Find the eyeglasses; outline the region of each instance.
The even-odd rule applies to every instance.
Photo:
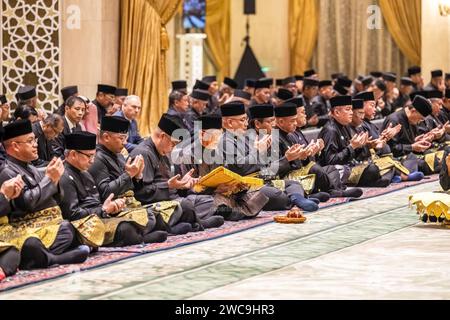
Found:
[[[76,152],[85,156],[90,160],[94,159],[95,155],[95,153],[93,154],[87,154],[77,150],[75,150]]]
[[[29,144],[31,145],[38,144],[38,138],[34,138],[30,139],[26,141],[15,141],[16,143],[21,144]]]

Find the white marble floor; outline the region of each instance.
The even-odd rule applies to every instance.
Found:
[[[370,241],[310,260],[210,291],[192,298],[195,299],[240,299],[247,297],[254,299],[293,299],[297,300],[308,299],[450,299],[450,234],[450,230],[428,226],[417,225],[374,239]]]

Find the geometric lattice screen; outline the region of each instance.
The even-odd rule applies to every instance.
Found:
[[[2,46],[1,63],[1,71],[2,79],[1,92],[7,94],[9,100],[15,101],[15,95],[22,84],[37,86],[39,104],[49,111],[58,106],[59,94],[60,52],[60,25],[59,0],[1,0],[1,42]]]

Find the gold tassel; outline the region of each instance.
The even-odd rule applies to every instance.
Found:
[[[170,43],[169,38],[169,36],[165,27],[166,26],[161,26],[161,36],[160,34],[161,40],[161,50],[163,51],[167,51],[169,48]]]

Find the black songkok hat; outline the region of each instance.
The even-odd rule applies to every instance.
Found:
[[[402,77],[400,83],[402,84],[400,85],[408,86],[412,86],[414,83],[411,78],[407,77]]]
[[[283,88],[279,88],[275,95],[275,96],[281,100],[287,100],[293,98],[294,95],[293,94],[291,91]]]
[[[359,93],[354,96],[354,99],[360,99],[364,101],[374,101],[375,99],[373,92],[369,91],[366,91]]]
[[[450,73],[446,73],[445,76],[445,81],[449,80],[450,78]]]
[[[304,101],[302,97],[301,96],[297,96],[285,101],[285,103],[290,103],[295,104],[297,108],[305,106],[304,105]]]
[[[215,129],[222,129],[222,118],[220,115],[216,114],[213,114],[209,115],[204,115],[199,118],[199,122],[200,120],[202,125],[202,130]]]
[[[303,80],[304,87],[310,87],[319,86],[319,81],[315,79],[311,78],[304,78],[304,82]]]
[[[245,82],[245,86],[249,87],[250,88],[255,88],[256,82],[258,80],[254,79],[246,79]]]
[[[297,80],[295,81],[300,81],[304,79],[304,76],[300,75],[296,75],[293,77]]]
[[[345,77],[338,77],[337,80],[337,84],[338,84],[343,87],[348,88],[346,87],[351,87],[352,83],[352,80]]]
[[[284,85],[284,86],[289,84],[291,83],[295,84],[296,80],[295,77],[286,77],[288,78],[284,78],[282,81],[282,85]]]
[[[251,100],[252,95],[249,93],[245,91],[241,90],[235,90],[234,92],[234,96],[237,97],[242,98],[247,100]]]
[[[433,91],[428,91],[427,94],[426,98],[431,99],[435,98],[440,99],[444,98],[443,97],[443,92],[438,90],[431,90]]]
[[[390,73],[383,73],[382,77],[385,81],[396,82],[396,76],[394,74]]]
[[[4,95],[0,95],[0,105],[6,104],[8,102],[6,96]]]
[[[211,85],[201,80],[196,80],[195,84],[193,88],[194,90],[197,89],[204,90],[208,90],[210,86]]]
[[[309,69],[311,70],[306,70],[304,73],[304,77],[310,77],[316,74],[316,71],[313,69]]]
[[[109,85],[99,84],[98,87],[97,91],[100,92],[107,94],[115,95],[116,89],[116,87]]]
[[[179,90],[186,90],[187,88],[187,81],[183,80],[175,80],[177,81],[172,81],[172,90],[176,91]]]
[[[271,87],[273,83],[273,79],[271,78],[262,78],[257,81],[256,81],[255,85],[255,89],[265,88],[269,88]]]
[[[341,106],[351,106],[352,104],[352,97],[350,96],[345,95],[343,96],[336,96],[330,99],[331,108],[333,108]]]
[[[211,96],[208,91],[200,90],[196,90],[198,89],[194,90],[193,91],[190,95],[192,98],[203,101],[207,101],[209,100]]]
[[[222,117],[236,116],[245,114],[246,113],[245,109],[245,105],[241,102],[234,101],[226,104],[221,105],[221,111]]]
[[[121,97],[122,96],[128,96],[128,89],[126,88],[117,88],[115,92],[115,96]]]
[[[66,146],[66,150],[95,150],[96,148],[96,143],[97,137],[95,134],[88,132],[82,131],[84,132],[77,132],[66,135],[65,136]]]
[[[70,97],[75,95],[78,94],[78,87],[76,86],[68,86],[61,89],[61,92],[64,102]]]
[[[370,72],[370,75],[375,78],[380,78],[382,76],[382,72],[378,71],[374,71]]]
[[[413,107],[424,117],[426,117],[432,113],[432,106],[430,102],[425,98],[423,96],[417,95],[414,99],[412,103]]]
[[[274,109],[273,105],[269,104],[261,104],[259,105],[255,105],[249,108],[250,118],[253,119],[260,119],[269,118],[274,116]]]
[[[275,117],[279,117],[280,118],[285,117],[296,116],[297,114],[297,107],[295,104],[291,103],[286,103],[274,108],[274,113]]]
[[[346,95],[348,94],[348,90],[338,83],[336,83],[333,88],[335,91],[342,95]]]
[[[323,80],[319,82],[319,88],[320,88],[328,86],[332,86],[332,81],[330,80]]]
[[[172,116],[166,113],[162,115],[157,127],[170,136],[172,136],[173,132],[181,128],[181,126],[179,122]]]
[[[410,76],[414,75],[422,73],[421,72],[421,67],[417,66],[413,66],[409,68],[408,69],[408,75]]]
[[[203,77],[202,81],[209,84],[209,85],[213,82],[217,81],[217,80],[216,76],[212,75],[207,76]]]
[[[360,99],[353,99],[352,102],[352,106],[353,110],[359,109],[363,109],[364,107],[364,100]]]
[[[103,131],[107,131],[117,133],[127,133],[129,129],[130,125],[130,122],[124,118],[119,116],[104,116],[101,121],[101,125],[100,130]]]
[[[238,87],[238,83],[235,80],[228,77],[225,77],[223,83],[224,81],[224,84],[228,85],[230,88],[235,89]]]
[[[432,78],[441,77],[443,76],[443,71],[441,70],[435,70],[431,71],[431,76]]]
[[[9,124],[4,127],[3,138],[4,141],[20,136],[32,133],[32,126],[30,121],[25,119],[23,120],[18,120]]]
[[[27,86],[20,87],[16,96],[18,100],[22,100],[23,101],[31,99],[37,96],[35,87],[26,85]]]

